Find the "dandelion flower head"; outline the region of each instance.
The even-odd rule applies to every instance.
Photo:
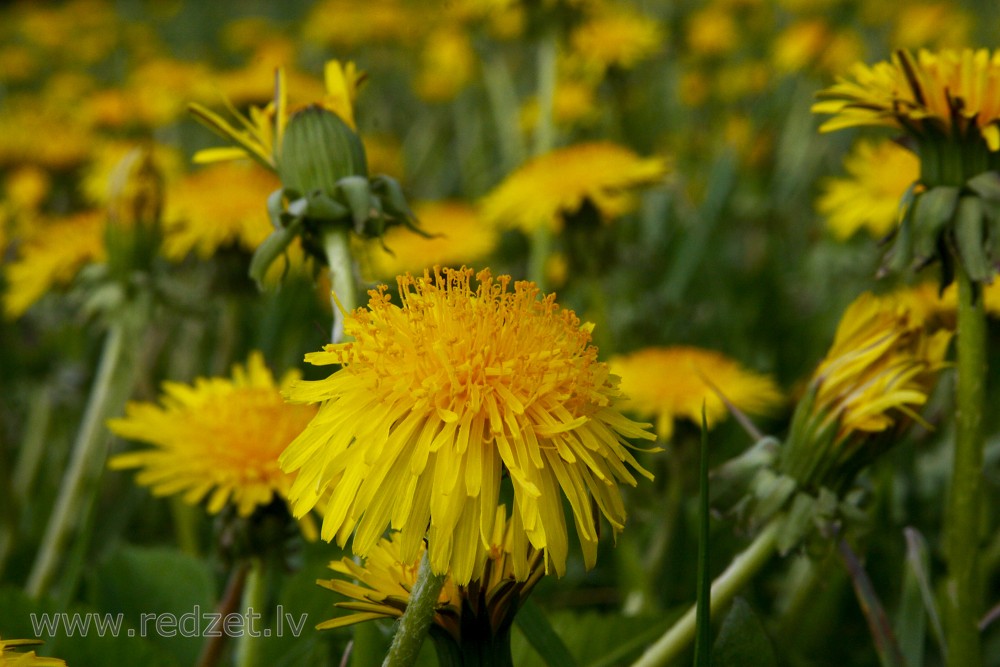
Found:
[[[438,598],[434,624],[461,645],[463,629],[473,625],[484,626],[493,637],[509,629],[517,610],[543,576],[542,555],[523,540],[518,544],[515,539],[522,534],[511,530],[513,524],[507,519],[504,506],[499,506],[494,524],[494,533],[486,546],[481,546],[476,559],[483,562],[484,576],[466,586],[458,586],[452,576],[447,577]],[[327,620],[318,625],[317,629],[332,629],[379,618],[395,619],[401,617],[409,602],[410,592],[415,585],[423,547],[414,561],[404,561],[401,555],[399,533],[391,533],[388,537],[382,538],[362,565],[347,557],[330,563],[330,568],[344,577],[318,581],[320,585],[349,599],[345,602],[337,602],[335,606],[355,613]],[[528,573],[519,577],[514,568],[515,559],[510,556],[515,549],[526,550]],[[462,618],[471,614],[476,619]]]
[[[671,437],[676,419],[683,418],[700,425],[703,405],[709,428],[727,415],[728,409],[721,396],[741,410],[754,414],[768,414],[783,403],[783,395],[774,380],[768,376],[748,370],[737,362],[715,351],[685,346],[643,348],[629,354],[613,357],[609,362],[612,372],[621,377],[621,390],[628,399],[622,406],[643,415],[656,415],[657,435],[665,441]]]
[[[563,223],[563,215],[577,212],[586,200],[593,204],[605,219],[612,219],[633,209],[635,202],[630,190],[638,186],[652,184],[662,179],[667,171],[666,160],[657,157],[641,158],[627,148],[610,142],[596,142],[579,144],[556,150],[532,159],[505,179],[482,202],[483,219],[492,224],[513,226],[529,231],[543,225],[559,230]]]
[[[207,512],[217,513],[230,502],[240,516],[247,517],[258,507],[270,504],[275,496],[286,498],[292,479],[278,468],[277,457],[315,414],[313,406],[285,404],[280,392],[300,377],[296,371],[289,371],[277,384],[259,352],[253,352],[245,365],[235,364],[231,378],[199,378],[193,385],[165,382],[160,403],[134,402],[127,404],[125,417],[108,421],[109,428],[121,437],[148,443],[153,447],[114,456],[108,465],[115,469],[140,469],[135,481],[160,496],[182,493],[185,502],[196,504],[207,498]]]
[[[617,532],[624,526],[625,512],[617,482],[637,483],[627,466],[648,477],[629,451],[625,437],[653,439],[644,426],[622,416],[617,409],[618,384],[591,344],[590,328],[530,282],[512,282],[509,276],[493,277],[490,272],[446,268],[397,279],[402,306],[392,304],[385,285],[370,292],[370,304],[351,313],[344,330],[354,339],[305,356],[314,365],[343,364],[343,368],[324,380],[297,383],[286,396],[296,402],[322,402],[317,416],[280,457],[283,470],[299,473],[291,491],[294,515],[305,514],[329,491],[321,537],[344,544],[353,532],[353,553],[367,557],[387,528],[398,529],[403,561],[414,561],[426,534],[431,568],[438,573],[449,571],[460,586],[479,576],[476,553],[493,532],[502,479],[509,478],[513,493],[512,530],[524,536],[560,576],[565,570],[568,547],[562,495],[569,500],[587,567],[595,563],[598,525],[593,503]],[[514,553],[518,572],[525,573],[524,552]]]
[[[819,93],[822,100],[813,106],[813,112],[833,115],[819,129],[825,132],[856,126],[884,126],[898,128],[920,137],[981,137],[991,152],[1000,151],[1000,51],[991,52],[985,49],[944,50],[936,52],[921,49],[916,55],[904,50],[894,52],[892,59],[870,66],[856,62],[848,77],[840,77],[836,84]]]
[[[900,201],[908,189],[920,176],[920,161],[913,152],[890,140],[876,142],[863,140],[858,143],[843,162],[848,176],[828,179],[823,185],[823,192],[816,204],[818,211],[826,217],[828,226],[837,239],[845,240],[861,229],[865,229],[875,237],[884,237],[894,229],[899,218]]]

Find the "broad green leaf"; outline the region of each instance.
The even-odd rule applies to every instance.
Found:
[[[216,583],[209,566],[203,561],[175,549],[125,546],[113,554],[92,573],[89,583],[95,605],[105,612],[122,613],[125,621],[138,636],[144,636],[164,653],[174,656],[180,665],[194,664],[204,641],[205,615],[214,612]]]
[[[517,613],[515,621],[524,635],[549,667],[575,667],[577,663],[560,637],[555,631],[546,616],[533,601],[529,598]]]
[[[723,621],[713,649],[713,662],[718,667],[776,667],[777,661],[772,643],[759,619],[750,606],[743,598],[737,596]]]

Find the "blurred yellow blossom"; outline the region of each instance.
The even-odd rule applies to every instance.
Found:
[[[693,53],[707,57],[724,55],[734,50],[740,41],[740,30],[732,13],[726,8],[717,4],[711,4],[706,7],[695,12],[689,17],[685,33],[685,40],[688,47]]]
[[[599,14],[588,18],[573,30],[570,40],[575,56],[583,61],[586,67],[602,72],[605,68],[615,66],[628,69],[663,48],[665,35],[656,21],[637,12],[628,4],[611,4],[602,8]]]
[[[703,405],[707,424],[711,428],[729,413],[722,397],[740,410],[757,415],[769,415],[784,402],[784,396],[776,383],[771,377],[747,369],[737,362],[715,351],[686,346],[644,348],[628,354],[613,357],[608,361],[612,372],[621,377],[621,390],[626,399],[622,407],[644,417],[656,416],[657,435],[665,441],[672,436],[675,420],[682,417],[700,425]]]
[[[415,92],[427,102],[444,102],[452,99],[467,85],[474,75],[477,59],[468,35],[460,26],[445,25],[436,29],[428,35],[420,54],[420,67],[414,86]]]
[[[489,255],[498,241],[498,230],[482,222],[473,206],[460,201],[439,201],[435,202],[419,202],[414,205],[414,215],[420,222],[420,229],[431,237],[429,239],[400,227],[389,229],[380,241],[369,241],[361,253],[365,276],[378,280],[392,280],[397,276],[408,272],[419,273],[436,265],[455,267],[475,263]]]
[[[890,42],[893,46],[900,48],[960,48],[970,46],[969,41],[973,25],[973,19],[963,8],[952,2],[933,2],[931,3],[905,3],[895,8],[892,14],[895,25]]]
[[[836,238],[845,240],[864,227],[874,237],[884,237],[895,228],[899,218],[900,201],[907,190],[919,178],[920,168],[918,157],[911,151],[890,140],[875,141],[860,139],[843,161],[847,176],[825,179],[822,183],[822,193],[816,203],[817,210],[826,217],[828,226]]]
[[[661,157],[642,158],[627,148],[610,142],[596,142],[579,144],[555,150],[532,159],[511,174],[481,201],[483,219],[490,224],[517,227],[528,231],[543,224],[557,230],[562,227],[565,215],[578,211],[585,201],[590,202],[605,219],[611,219],[630,211],[636,203],[629,189],[662,181],[667,171],[666,161]]]
[[[33,224],[31,234],[21,241],[16,258],[4,266],[7,288],[3,296],[3,305],[6,315],[12,318],[19,317],[33,304],[52,288],[68,284],[75,276],[81,267],[87,263],[104,261],[105,253],[104,243],[105,213],[96,211],[73,215],[68,218],[52,222]]]

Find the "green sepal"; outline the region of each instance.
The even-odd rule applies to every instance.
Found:
[[[801,543],[803,539],[813,526],[816,513],[817,500],[807,493],[797,493],[793,499],[779,531],[776,544],[779,553],[786,554]]]
[[[954,221],[954,236],[956,247],[964,269],[971,280],[975,282],[989,281],[993,272],[987,256],[985,242],[985,212],[982,200],[976,196],[962,196],[955,210]]]
[[[966,183],[966,187],[981,198],[989,202],[1000,203],[1000,172],[992,171],[988,171],[979,174],[969,179]]]
[[[288,247],[301,231],[301,220],[297,219],[286,227],[280,227],[276,229],[256,248],[250,262],[249,275],[258,285],[262,284],[265,275],[270,266]]]
[[[359,234],[363,232],[365,222],[370,216],[372,197],[368,179],[360,176],[349,176],[341,179],[337,185],[346,202],[352,218],[355,229]]]
[[[903,208],[901,203],[901,214],[899,226],[895,233],[895,240],[885,259],[885,272],[900,273],[907,271],[913,263],[913,217],[915,208],[911,202]]]
[[[936,259],[938,242],[941,233],[954,214],[959,194],[959,188],[954,186],[937,186],[919,195],[915,203],[912,221],[913,245],[913,255],[918,262],[927,263]]]
[[[344,219],[348,216],[349,212],[348,208],[333,199],[324,193],[319,192],[313,195],[309,200],[307,215],[311,219],[331,221]]]
[[[755,522],[763,523],[779,512],[798,489],[798,485],[794,479],[786,475],[779,474],[767,468],[762,468],[752,481],[752,491],[756,501],[752,517]]]

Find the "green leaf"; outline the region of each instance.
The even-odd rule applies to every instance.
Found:
[[[736,597],[722,624],[714,648],[713,658],[717,667],[777,667],[777,661],[773,646],[760,621],[746,601],[740,597]]]
[[[118,621],[118,613],[77,604],[62,608],[52,599],[34,600],[17,588],[0,588],[0,636],[9,639],[38,639],[44,643],[32,649],[38,655],[63,659],[70,665],[100,665],[104,667],[133,667],[138,664],[147,667],[178,667],[183,664],[148,640],[143,639],[123,614],[117,632],[113,627]],[[79,623],[88,623],[86,632]],[[43,623],[58,624],[45,628]],[[129,629],[134,631],[129,637]]]
[[[679,614],[628,617],[592,612],[581,614],[565,611],[548,613],[547,619],[581,666],[592,667],[616,667],[638,657],[649,644],[662,635]],[[523,608],[515,619],[515,630],[512,634],[512,651],[513,663],[519,667],[545,667],[546,663],[525,637],[524,626],[528,618],[522,618]]]
[[[862,612],[867,622],[880,663],[884,667],[906,667],[906,662],[887,617],[880,599],[865,569],[845,540],[841,539],[838,543],[837,547],[845,567],[851,579]]]
[[[214,612],[216,582],[207,563],[175,549],[125,546],[112,555],[93,572],[89,582],[96,605],[104,611],[122,613],[126,622],[141,636],[145,636],[164,653],[175,656],[179,664],[194,664],[204,641],[201,633],[194,630],[197,625],[204,629],[202,614]]]
[[[515,621],[529,642],[549,667],[575,667],[577,663],[563,641],[553,628],[548,619],[537,605],[529,598],[515,616]]]

